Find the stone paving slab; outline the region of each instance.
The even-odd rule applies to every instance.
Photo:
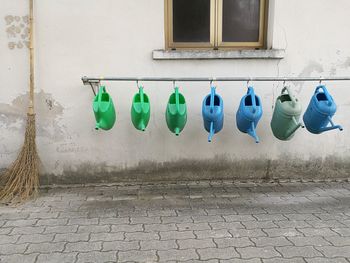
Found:
[[[195,262],[285,263],[306,263],[329,262],[350,263],[350,182],[330,182],[242,183],[226,181],[202,181],[198,182],[160,183],[156,184],[120,184],[116,185],[56,188],[42,190],[38,198],[17,206],[0,205],[0,263],[17,262],[49,263],[54,262]]]

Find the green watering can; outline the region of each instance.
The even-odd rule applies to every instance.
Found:
[[[283,87],[281,94],[277,99],[274,110],[273,116],[271,122],[271,126],[274,136],[279,139],[285,141],[291,139],[298,128],[303,127],[301,123],[299,122],[300,116],[302,112],[302,106],[298,99],[293,95],[289,87]]]
[[[131,110],[131,116],[132,122],[135,128],[144,132],[149,122],[150,116],[150,105],[148,96],[144,93],[143,92],[143,88],[141,85],[139,88],[139,93],[135,94],[133,98]]]
[[[170,95],[166,111],[166,119],[167,125],[170,131],[174,133],[178,136],[180,132],[184,129],[187,119],[187,113],[186,102],[184,97],[179,91],[178,87],[175,87],[175,92]]]
[[[98,129],[109,130],[113,127],[116,120],[116,115],[114,106],[113,101],[109,94],[106,91],[106,90],[105,86],[101,86],[98,93],[95,97],[93,103],[93,109],[96,121],[96,125],[95,127],[98,131]]]

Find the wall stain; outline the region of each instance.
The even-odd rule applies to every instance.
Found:
[[[9,41],[8,42],[8,48],[11,50],[18,49],[22,49],[25,45],[28,49],[29,47],[29,19],[28,15],[24,16],[6,15],[4,18],[6,24],[5,31],[7,35]]]
[[[337,72],[337,68],[333,66],[330,70],[330,76],[336,76]]]
[[[35,94],[35,111],[38,113],[37,118],[38,119],[37,132],[38,136],[53,137],[57,140],[63,137],[65,133],[59,125],[56,120],[63,114],[63,106],[53,98],[51,94],[41,91]],[[19,128],[9,127],[20,120],[23,127],[19,127],[22,129],[24,129],[29,98],[29,92],[18,96],[9,104],[4,103],[0,103],[0,125],[5,127],[5,129],[19,129]]]
[[[348,57],[342,65],[341,63],[341,67],[345,68],[349,68],[350,66],[350,57]]]
[[[45,101],[47,105],[49,110],[52,110],[53,106],[53,103],[51,99],[46,99]]]
[[[87,152],[88,150],[88,148],[79,144],[78,144],[74,142],[69,142],[67,143],[63,143],[57,146],[56,148],[56,152],[61,153],[76,153]]]
[[[309,77],[314,73],[316,73],[320,75],[324,72],[324,68],[323,68],[322,64],[319,63],[315,61],[310,61],[303,69],[298,76],[299,77]],[[293,82],[296,88],[296,92],[299,94],[301,91],[304,85],[304,82],[300,82],[300,81],[298,82]]]

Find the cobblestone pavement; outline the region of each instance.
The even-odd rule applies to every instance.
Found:
[[[73,188],[64,188],[43,190],[37,199],[16,207],[0,206],[0,262],[60,262],[196,262],[200,261],[207,262],[279,263],[296,262],[319,263],[329,262],[350,263],[350,182],[320,183],[264,183],[258,184],[215,181],[168,184],[125,185]]]

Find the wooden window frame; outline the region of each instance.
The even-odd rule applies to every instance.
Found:
[[[266,49],[267,29],[268,5],[269,0],[260,0],[260,12],[259,35],[259,40],[256,42],[222,42],[222,15],[223,0],[210,0],[210,42],[173,42],[173,0],[164,0],[165,12],[165,37],[166,49],[236,49]]]

